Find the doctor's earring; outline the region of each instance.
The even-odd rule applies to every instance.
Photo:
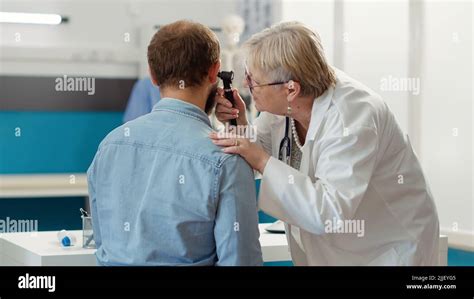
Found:
[[[288,103],[286,116],[291,116],[292,110],[292,109],[289,103]]]

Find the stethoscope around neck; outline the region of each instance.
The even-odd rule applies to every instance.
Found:
[[[285,135],[282,139],[280,143],[279,152],[279,160],[284,162],[288,165],[290,164],[291,156],[291,148],[290,127],[290,120],[288,116],[286,116],[285,123]]]

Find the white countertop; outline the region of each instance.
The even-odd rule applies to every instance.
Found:
[[[86,173],[64,173],[60,174],[26,174],[0,175],[0,198],[30,198],[53,197],[77,197],[88,196],[87,177]]]
[[[67,247],[61,247],[57,238],[57,231],[51,231],[27,233],[8,233],[0,235],[0,254],[1,256],[0,265],[9,266],[21,265],[36,266],[95,266],[96,262],[94,254],[96,249],[86,249],[82,248],[82,230],[69,231],[76,236],[77,242],[75,246]],[[265,231],[265,227],[271,224],[259,224],[260,236],[263,258],[264,262],[283,261],[288,261],[292,259],[288,250],[287,241],[285,234],[276,234]]]

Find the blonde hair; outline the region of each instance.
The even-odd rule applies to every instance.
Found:
[[[336,77],[334,71],[327,63],[319,35],[300,22],[282,22],[253,35],[244,45],[246,64],[253,70],[257,70],[268,75],[270,80],[286,82],[292,80],[299,82],[301,86],[301,95],[318,97],[324,93],[328,88],[336,83]]]

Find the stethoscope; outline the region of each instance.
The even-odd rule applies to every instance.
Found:
[[[290,164],[291,156],[291,139],[289,134],[290,120],[288,116],[286,116],[285,125],[285,135],[282,139],[280,143],[279,152],[279,160],[284,162],[288,165]]]

